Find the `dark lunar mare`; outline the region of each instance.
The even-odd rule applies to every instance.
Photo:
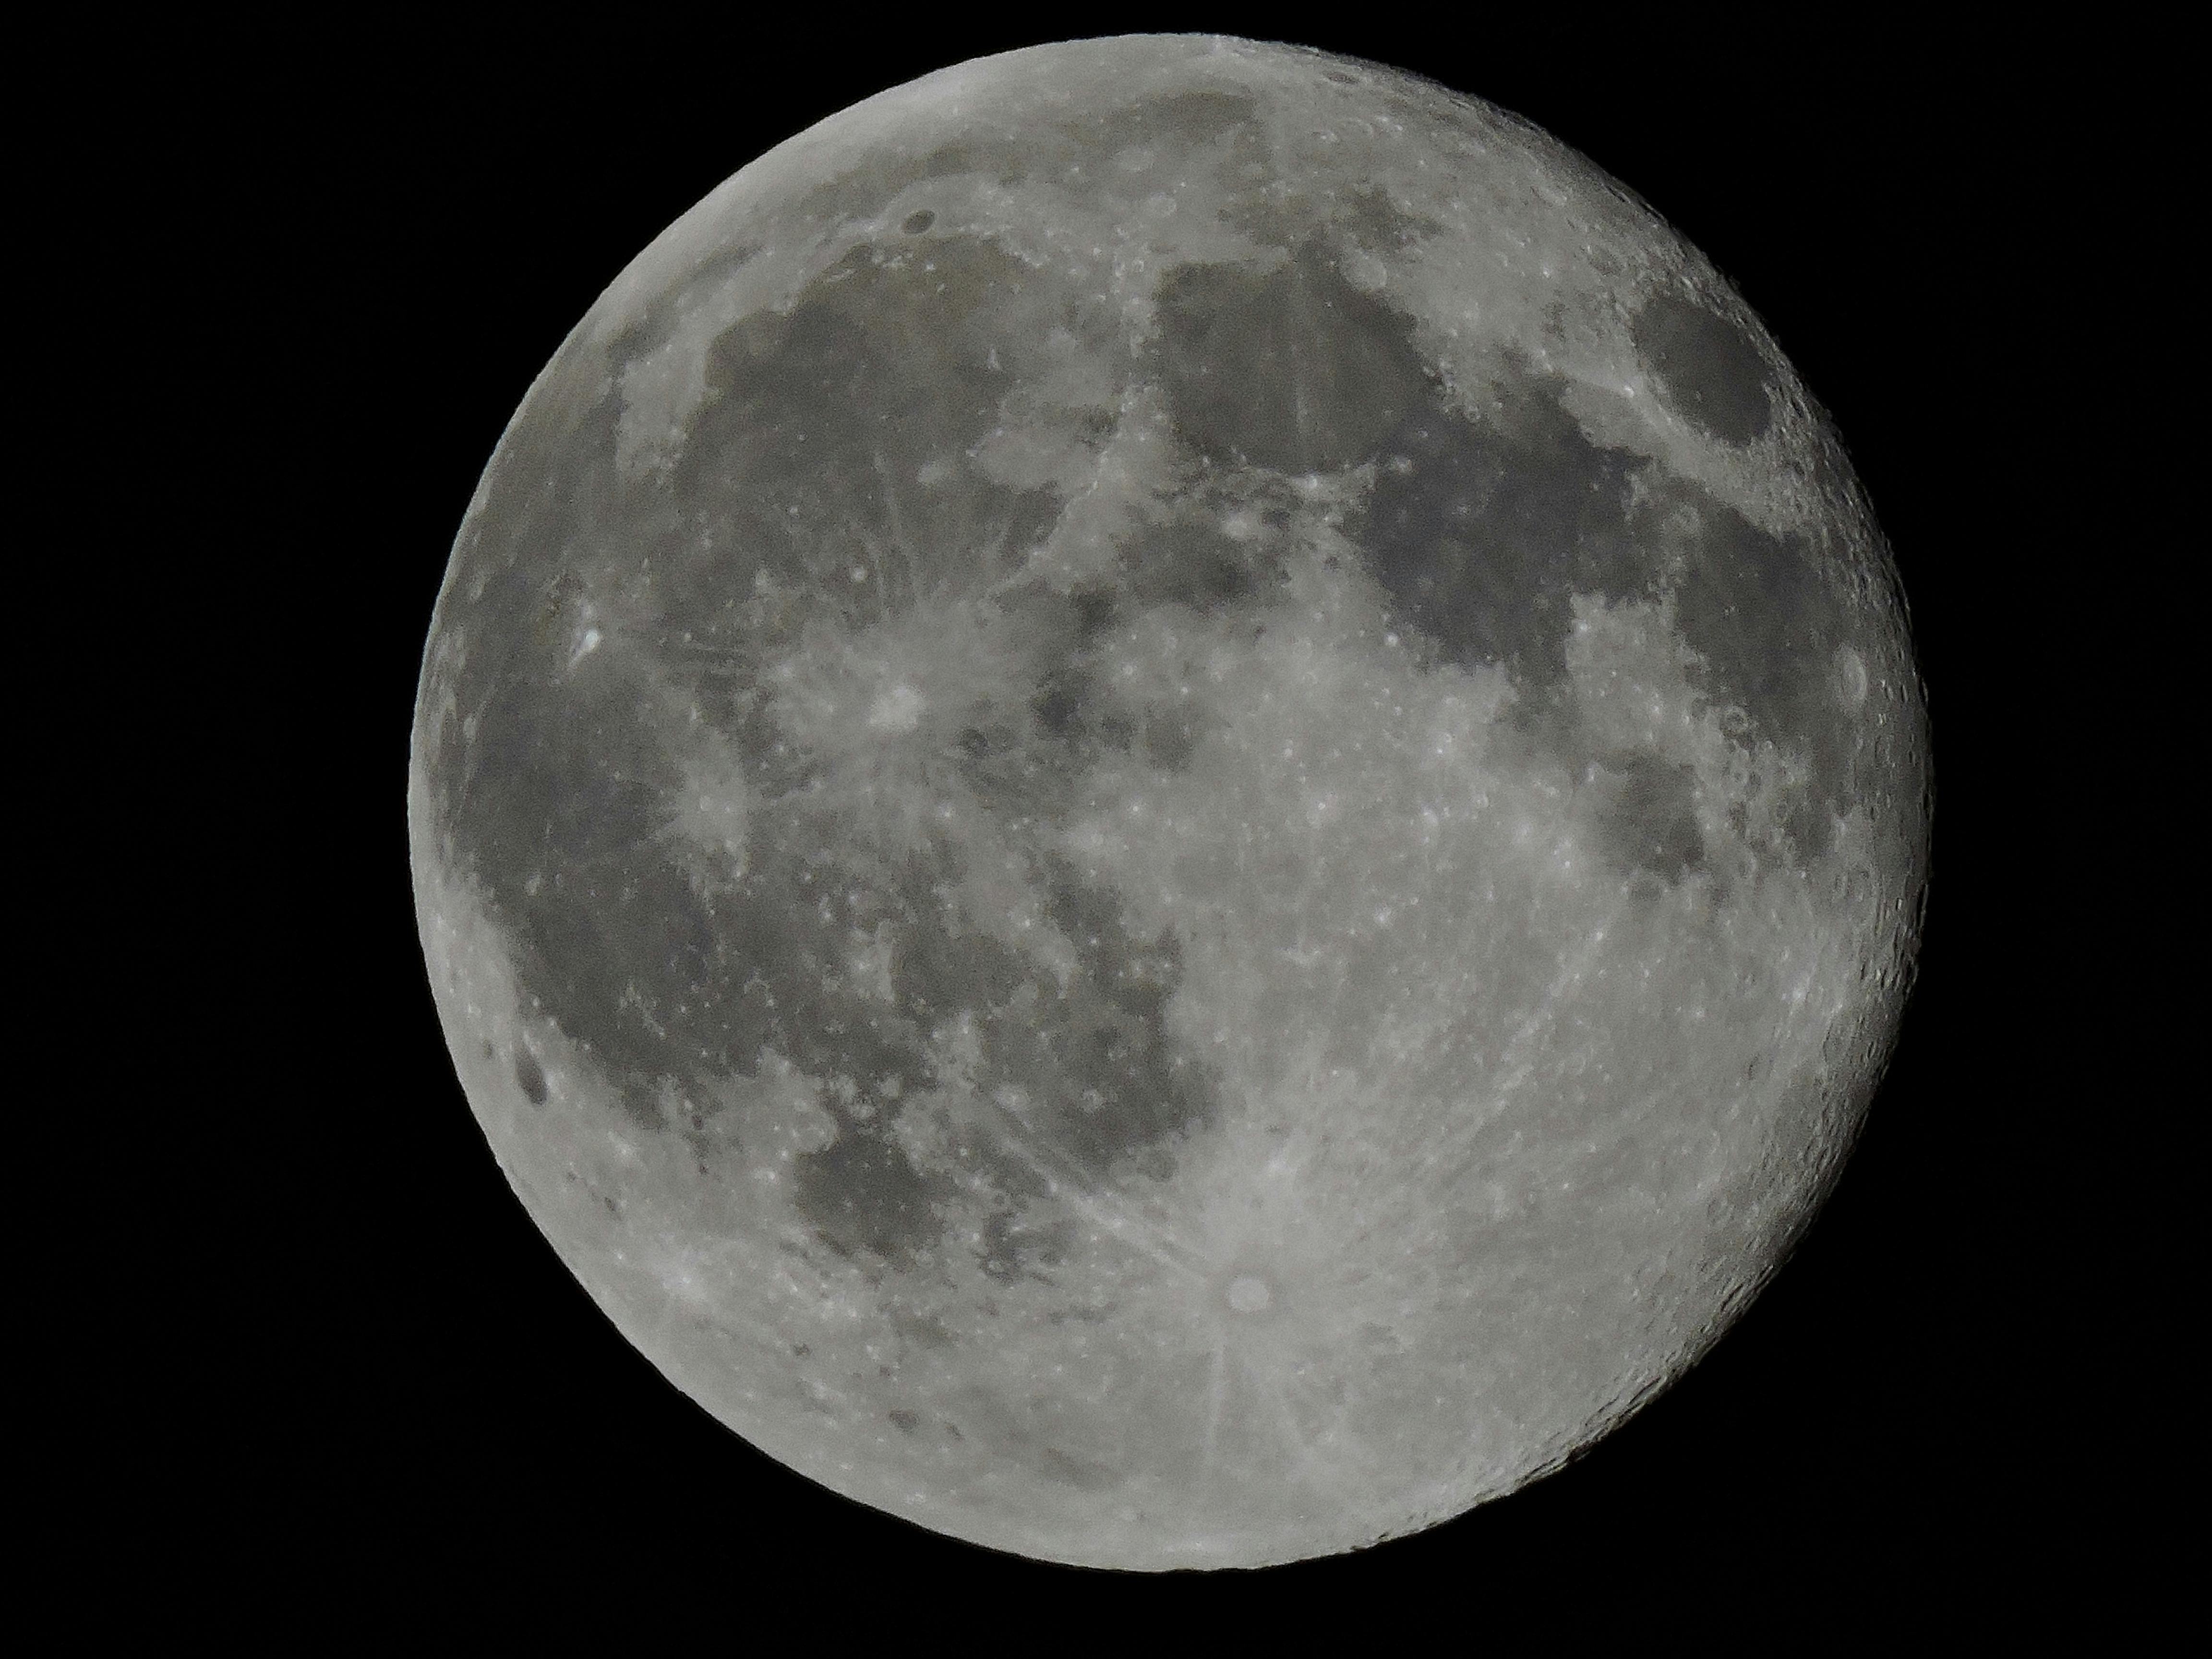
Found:
[[[1348,532],[1398,617],[1451,665],[1506,666],[1521,696],[1516,718],[1556,757],[1579,765],[1589,745],[1563,708],[1573,598],[1650,601],[1671,594],[1679,632],[1704,660],[1697,678],[1715,702],[1741,708],[1758,738],[1809,763],[1786,817],[1796,858],[1821,854],[1851,787],[1848,716],[1828,693],[1827,656],[1850,636],[1850,617],[1814,549],[1802,538],[1770,536],[1700,486],[1634,453],[1595,442],[1564,406],[1562,379],[1518,362],[1471,417],[1453,408],[1413,343],[1413,320],[1349,284],[1312,244],[1273,271],[1225,264],[1186,267],[1163,283],[1158,362],[1179,436],[1203,462],[1302,471],[1376,463],[1376,484]],[[1732,322],[1662,296],[1653,337],[1702,404],[1742,424],[1754,392],[1764,409],[1763,363]],[[1703,862],[1690,845],[1679,779],[1662,788],[1630,763],[1630,784],[1611,793],[1609,846],[1638,866],[1677,877]]]
[[[1428,371],[1409,346],[1405,319],[1346,283],[1322,245],[1310,240],[1277,269],[1256,271],[1235,264],[1191,264],[1175,270],[1163,281],[1157,303],[1158,369],[1181,438],[1204,459],[1217,465],[1248,464],[1289,473],[1326,471],[1357,464],[1374,455],[1390,431],[1430,398]]]
[[[1677,294],[1659,294],[1648,300],[1633,319],[1631,333],[1649,371],[1673,405],[1711,436],[1741,446],[1763,436],[1771,426],[1772,413],[1767,364],[1756,346],[1731,317]]]
[[[932,284],[874,246],[859,247],[783,314],[750,317],[718,337],[709,353],[707,398],[666,480],[616,469],[618,394],[584,398],[579,364],[560,363],[523,418],[544,428],[504,447],[461,553],[441,623],[465,652],[446,672],[456,706],[432,778],[455,865],[474,875],[514,945],[524,997],[605,1073],[639,1127],[675,1131],[721,1109],[718,1079],[754,1074],[767,1048],[826,1085],[836,1138],[799,1159],[794,1201],[833,1248],[902,1257],[937,1242],[945,1176],[918,1169],[891,1131],[906,1103],[936,1082],[926,1052],[933,1030],[964,1013],[978,1022],[984,1091],[1016,1087],[1034,1103],[1042,1143],[1091,1176],[1131,1158],[1158,1173],[1171,1164],[1170,1142],[1212,1115],[1210,1079],[1170,1053],[1162,1014],[1181,970],[1172,940],[1131,938],[1118,893],[1060,863],[1032,872],[1080,968],[1064,990],[1036,963],[980,934],[946,897],[961,876],[959,849],[944,841],[897,868],[839,858],[842,825],[810,820],[804,799],[816,765],[776,725],[759,673],[811,624],[847,634],[944,593],[981,591],[1047,530],[1060,505],[1049,491],[1012,492],[959,467],[924,501],[910,482],[926,461],[971,446],[993,422],[1013,377],[994,363],[991,308],[1032,273],[980,242],[935,240]],[[1194,531],[1125,558],[1127,591],[1012,594],[1043,647],[1034,697],[1006,730],[972,732],[949,757],[994,808],[1054,814],[1102,746],[1177,757],[1191,739],[1172,720],[1139,722],[1102,710],[1086,654],[1126,602],[1229,602],[1253,581],[1232,543],[1199,550]],[[670,842],[685,775],[664,743],[673,687],[735,745],[757,807],[743,876],[704,888]],[[983,1249],[993,1267],[1012,1271],[1052,1242],[1007,1210]],[[888,1006],[850,983],[850,959],[880,933],[890,939],[894,997]],[[594,600],[629,629],[617,648],[576,654]],[[1000,1158],[994,1173],[1016,1197],[1037,1184],[1030,1166]],[[856,538],[880,552],[866,586],[848,580]]]

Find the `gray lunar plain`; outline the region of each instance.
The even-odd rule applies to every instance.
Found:
[[[662,235],[610,287],[532,386],[489,466],[454,547],[422,665],[409,787],[413,874],[430,979],[465,1092],[523,1205],[601,1308],[674,1383],[751,1443],[836,1492],[957,1537],[1033,1557],[1126,1569],[1258,1565],[1338,1552],[1440,1521],[1559,1467],[1692,1364],[1772,1272],[1832,1184],[1888,1052],[1916,943],[1928,836],[1926,723],[1892,563],[1833,433],[1756,319],[1704,258],[1589,162],[1501,111],[1375,65],[1227,39],[1137,36],[1048,46],[963,64],[859,104],[745,167]]]

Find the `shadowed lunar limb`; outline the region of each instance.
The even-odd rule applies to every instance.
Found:
[[[815,1480],[960,1538],[1051,1559],[1139,1568],[1256,1565],[1349,1549],[1443,1519],[1557,1468],[1690,1365],[1769,1276],[1826,1192],[1881,1068],[1910,969],[1926,857],[1925,724],[1892,567],[1838,445],[1782,356],[1708,264],[1581,158],[1492,108],[1376,66],[1210,37],[1135,37],[1047,47],[959,66],[857,106],[745,168],[642,253],[562,346],[501,441],[458,539],[424,659],[410,777],[410,836],[426,961],[469,1102],[532,1218],[627,1336],[723,1423]]]

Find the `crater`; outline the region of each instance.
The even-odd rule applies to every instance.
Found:
[[[1735,446],[1745,445],[1765,434],[1771,422],[1766,362],[1755,343],[1733,319],[1677,295],[1662,294],[1648,301],[1632,324],[1631,333],[1647,369],[1670,405],[1712,436]]]
[[[1242,1273],[1232,1278],[1224,1289],[1224,1299],[1234,1312],[1249,1315],[1267,1311],[1275,1300],[1273,1290],[1266,1279],[1253,1273]]]
[[[550,1093],[546,1077],[538,1061],[526,1048],[517,1047],[514,1057],[514,1070],[516,1081],[527,1100],[534,1106],[542,1106],[546,1103]]]
[[[1838,647],[1833,672],[1836,693],[1838,701],[1846,711],[1856,711],[1863,704],[1869,690],[1869,676],[1862,654],[1848,644]]]

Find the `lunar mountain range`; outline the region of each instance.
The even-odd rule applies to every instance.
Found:
[[[436,1003],[469,1100],[521,1202],[601,1309],[674,1383],[751,1443],[834,1491],[949,1534],[1031,1557],[1126,1569],[1260,1565],[1342,1551],[1442,1520],[1556,1468],[1683,1372],[1771,1275],[1832,1184],[1888,1053],[1916,944],[1929,835],[1926,723],[1893,564],[1832,430],[1756,319],[1706,260],[1591,163],[1510,115],[1404,74],[1287,47],[1180,35],[1079,41],[967,63],[860,103],[749,165],[665,233],[607,289],[528,392],[468,510],[435,611],[416,705],[408,807],[419,921]]]

